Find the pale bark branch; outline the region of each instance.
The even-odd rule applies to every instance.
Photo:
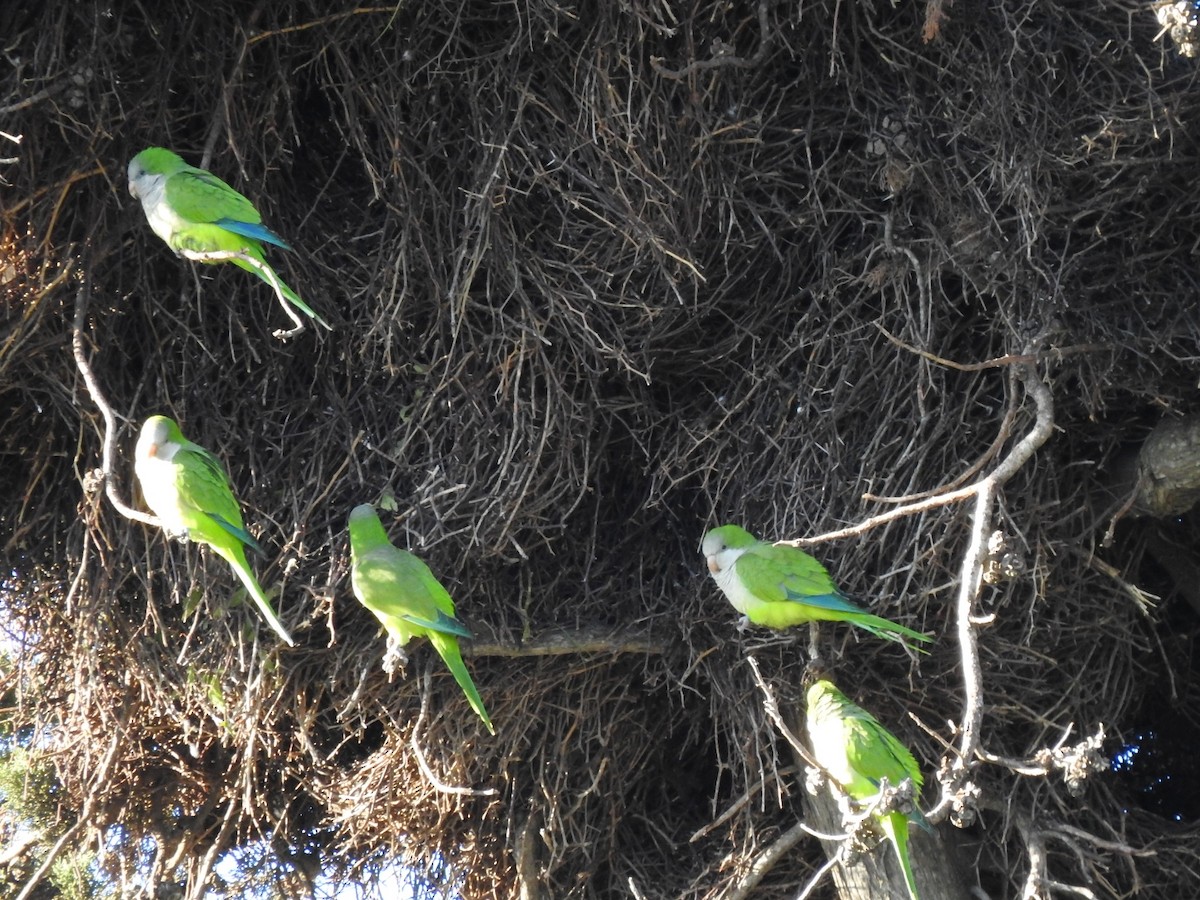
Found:
[[[159,518],[135,509],[119,495],[113,476],[118,426],[117,418],[94,373],[85,349],[84,322],[90,291],[90,275],[85,271],[82,284],[76,296],[74,320],[72,330],[72,347],[75,360],[89,395],[103,417],[105,424],[101,467],[91,472],[87,487],[94,491],[103,482],[106,495],[113,506],[122,516],[158,528],[162,527]]]

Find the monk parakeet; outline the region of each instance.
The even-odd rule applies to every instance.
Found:
[[[176,422],[157,414],[147,419],[142,428],[135,450],[135,471],[147,504],[160,519],[166,533],[208,545],[230,564],[272,629],[290,646],[296,644],[277,616],[247,563],[245,546],[262,554],[262,548],[245,529],[241,513],[222,464],[212,453],[185,438]]]
[[[379,619],[388,634],[389,655],[414,637],[427,637],[448,667],[473,708],[493,735],[495,730],[478,692],[462,660],[458,638],[471,638],[471,632],[454,616],[454,604],[449,594],[423,562],[411,553],[392,545],[374,508],[367,503],[352,509],[349,520],[352,589],[357,599]]]
[[[176,252],[241,252],[260,262],[274,273],[264,259],[263,242],[288,250],[290,246],[262,224],[262,217],[248,199],[208,171],[188,165],[180,156],[164,148],[152,147],[137,154],[128,165],[129,191],[134,198],[139,199],[152,230]],[[280,290],[290,303],[325,328],[332,328],[288,286],[279,279]],[[243,260],[234,258],[229,261],[271,284],[266,274]]]
[[[923,784],[919,766],[909,750],[871,715],[853,703],[829,681],[821,680],[813,684],[807,691],[807,730],[815,759],[842,787],[851,799],[866,806],[880,793],[881,780],[886,778],[889,786],[897,788],[904,779],[912,779],[915,794]],[[881,829],[892,845],[901,867],[911,900],[919,900],[908,852],[908,827],[910,820],[928,830],[928,825],[916,807],[909,815],[896,811],[876,817]]]
[[[824,567],[813,557],[794,547],[773,545],[759,540],[739,526],[725,525],[709,531],[704,537],[702,550],[713,578],[734,607],[754,624],[780,629],[815,620],[850,622],[879,637],[905,643],[900,634],[919,641],[931,641],[928,636],[887,619],[871,614],[852,603],[838,590]]]

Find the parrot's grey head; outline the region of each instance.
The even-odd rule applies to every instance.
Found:
[[[186,165],[177,154],[163,148],[151,147],[137,154],[128,165],[127,172],[130,193],[134,198],[143,199],[152,190],[156,188],[160,190],[166,176]]]
[[[138,187],[138,179],[143,173],[136,158],[131,160],[127,167],[128,187],[130,195],[136,199],[139,198]]]
[[[729,548],[720,529],[713,529],[706,534],[702,543],[702,553],[705,557],[708,569],[714,575],[727,565],[722,556]]]
[[[140,199],[147,174],[142,164],[140,155],[130,161],[127,168],[128,184],[128,188],[130,195],[136,199]]]
[[[705,536],[702,543],[702,553],[707,557],[713,556],[725,549],[726,545],[721,535],[717,529],[712,529]]]
[[[729,568],[746,552],[757,543],[757,539],[738,525],[728,524],[710,530],[705,536],[702,543],[702,552],[705,557],[709,571],[715,576],[719,573]]]
[[[140,155],[129,162],[127,173],[129,181],[128,187],[130,195],[136,199],[142,199],[161,178],[161,176],[148,172],[141,161]]]
[[[349,519],[351,524],[377,519],[377,513],[372,505],[364,503],[357,506],[351,511]]]
[[[142,428],[135,453],[138,460],[153,457],[162,457],[169,458],[174,455],[174,449],[178,449],[178,439],[181,435],[177,425],[169,418],[159,415],[147,419]],[[168,444],[174,444],[172,451],[166,454],[162,452]]]

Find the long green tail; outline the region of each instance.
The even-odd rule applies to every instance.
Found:
[[[911,900],[919,900],[914,876],[908,852],[908,820],[902,813],[892,813],[879,819],[881,826],[894,848],[898,860],[900,864],[909,894]]]
[[[489,732],[494,735],[495,729],[462,659],[456,637],[435,631],[429,631],[429,639],[450,670],[472,707],[482,720]]]
[[[280,289],[285,298],[294,306],[327,330],[332,330],[332,327],[301,299],[297,293],[279,277],[278,273],[259,254],[258,258],[279,280]],[[239,259],[233,259],[234,264],[254,274],[274,289],[274,285],[265,273]]]
[[[910,646],[904,637],[923,642],[929,642],[933,639],[928,635],[914,630],[885,618],[869,614],[848,616],[847,620],[861,627],[878,637],[900,643],[906,646]],[[913,647],[917,652],[924,653],[929,652],[919,647]]]
[[[289,634],[271,606],[263,590],[257,581],[247,562],[244,552],[240,546],[233,550],[215,547],[212,548],[227,560],[246,588],[251,597],[269,625],[284,642],[290,646],[295,646],[295,641]]]

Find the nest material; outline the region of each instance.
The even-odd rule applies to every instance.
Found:
[[[84,839],[108,839],[114,876],[132,879],[152,837],[151,880],[200,882],[220,853],[266,845],[284,885],[302,883],[317,864],[370,874],[388,854],[447,873],[465,896],[512,896],[518,884],[555,896],[720,896],[800,813],[800,792],[744,660],[751,653],[784,699],[798,699],[807,635],[741,634],[699,564],[698,537],[714,522],[739,521],[770,537],[800,537],[862,520],[900,497],[973,477],[1028,427],[1032,411],[1004,367],[953,368],[1041,348],[1037,364],[1055,393],[1058,436],[1006,487],[999,524],[1026,555],[1025,575],[984,592],[985,745],[1014,759],[1057,741],[1067,723],[1120,722],[1175,664],[1152,653],[1153,626],[1119,578],[1093,564],[1106,510],[1094,492],[1105,462],[1145,435],[1162,410],[1188,410],[1195,388],[1193,149],[1194,66],[1156,43],[1154,13],[1130,2],[708,5],[411,4],[385,9],[214,2],[151,19],[138,4],[52,4],[6,9],[5,130],[23,141],[0,144],[0,248],[3,505],[12,622],[36,647],[9,679],[23,688],[15,719],[47,728],[64,810],[88,811]],[[942,737],[963,703],[950,605],[966,539],[962,511],[950,506],[814,550],[872,611],[942,636],[920,663],[842,627],[821,633],[843,687],[902,735],[931,772],[944,747],[902,714],[907,709]],[[95,373],[125,424],[116,476],[130,492],[129,452],[140,420],[164,412],[227,461],[249,524],[269,550],[255,565],[301,647],[278,653],[221,561],[123,518],[85,481],[99,461],[104,429],[67,350],[78,292],[86,289],[86,336]],[[149,144],[169,146],[236,185],[299,252],[271,259],[336,331],[279,343],[270,334],[286,322],[262,283],[230,266],[196,267],[171,257],[125,194],[124,163]],[[345,519],[354,504],[385,499],[398,507],[384,522],[444,579],[479,639],[467,660],[499,731],[488,739],[431,648],[415,646],[405,675],[388,682],[377,624],[349,595]],[[1134,860],[1093,842],[1080,854],[1052,842],[1047,856],[1059,879],[1168,890],[1178,865],[1195,865],[1194,836],[1134,816],[1120,830],[1132,847],[1156,841],[1157,856]],[[1021,811],[1110,838],[1124,802],[1097,785],[1087,803],[1001,770],[980,781]],[[979,852],[980,879],[991,892],[1014,893],[1027,863],[1008,854],[1025,825],[997,812]],[[793,896],[821,859],[809,843],[774,867],[758,896]],[[1113,564],[1136,573],[1138,546],[1113,550]]]

